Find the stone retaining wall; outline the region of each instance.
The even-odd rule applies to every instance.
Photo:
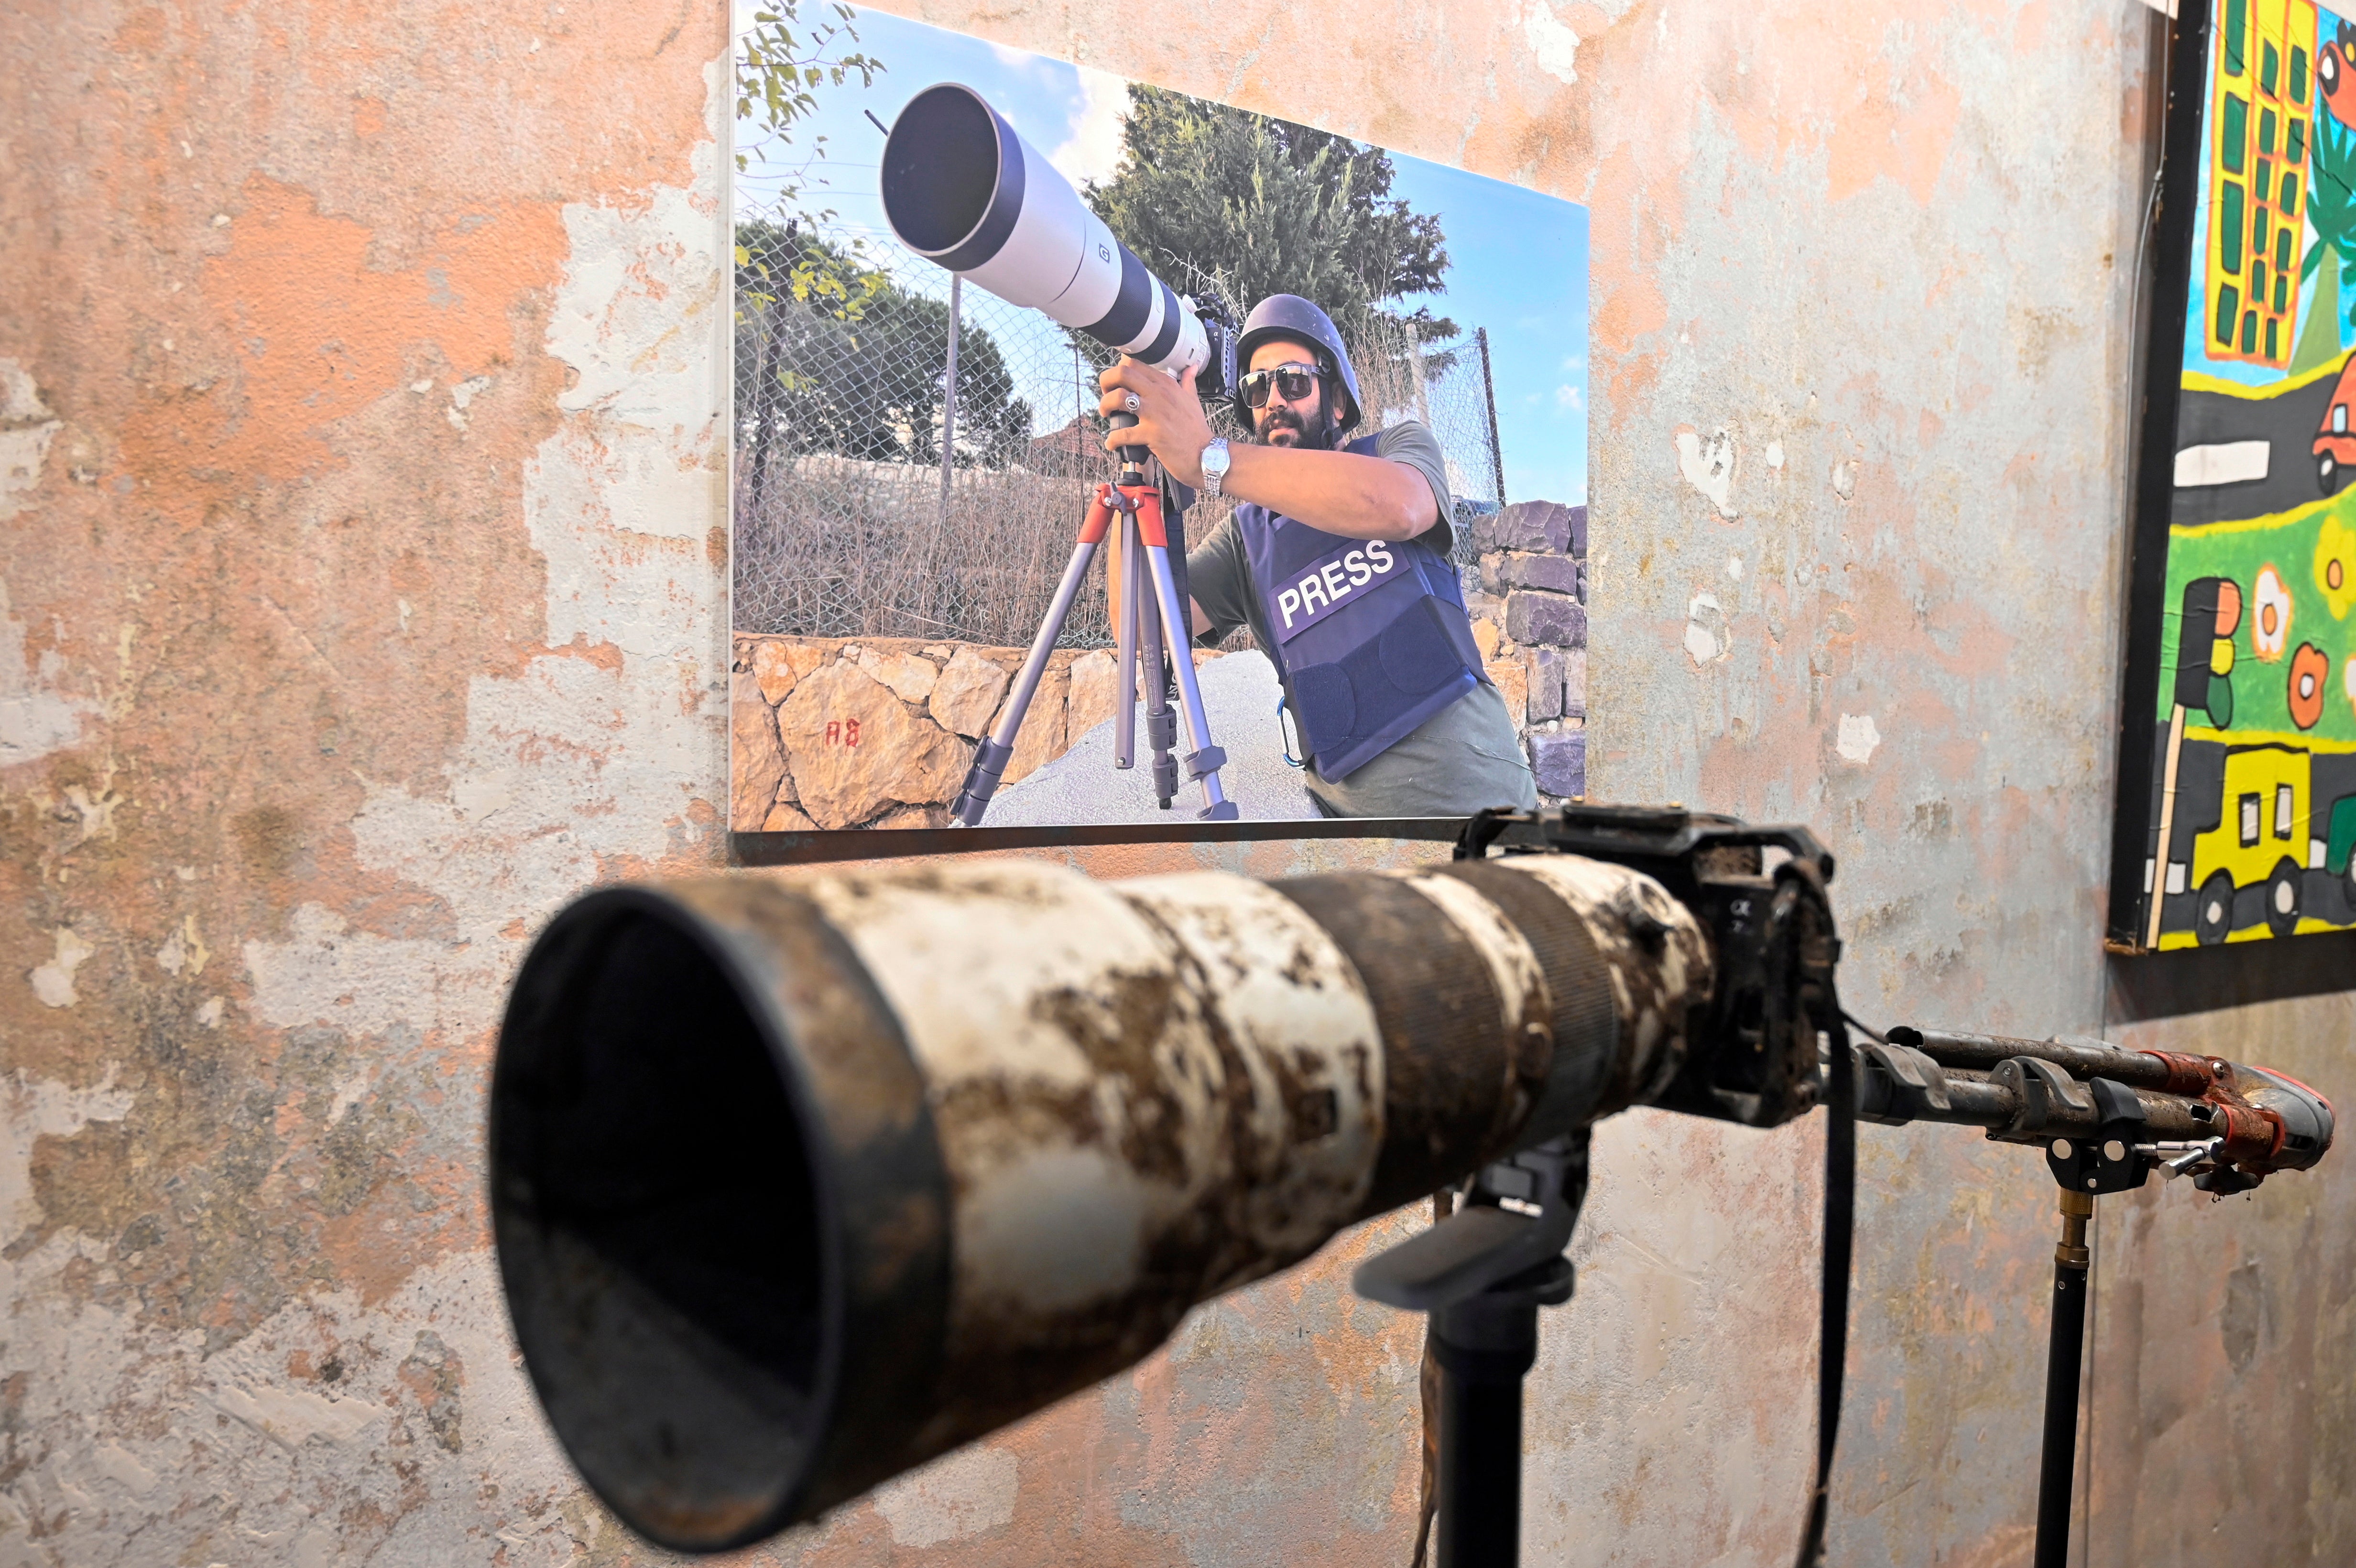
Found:
[[[908,639],[735,635],[732,678],[731,826],[737,831],[884,827],[942,827],[980,740],[995,726],[1025,649]],[[1586,509],[1537,501],[1515,504],[1472,525],[1480,566],[1467,571],[1466,597],[1483,656],[1528,749],[1542,795],[1554,801],[1585,794]],[[1116,689],[1112,650],[1056,650],[1034,699],[1004,781],[1017,783],[1112,714]],[[1220,655],[1196,649],[1197,666]]]
[[[1517,502],[1473,521],[1471,529],[1480,565],[1465,572],[1465,596],[1487,672],[1504,694],[1530,757],[1541,794],[1552,805],[1586,794],[1587,507],[1544,501]]]
[[[908,639],[841,639],[737,634],[732,674],[731,825],[736,831],[943,826],[980,741],[995,727],[1026,649]],[[1012,784],[1065,752],[1070,741],[1113,716],[1116,664],[1112,650],[1064,650],[1052,654],[1003,780]],[[1197,649],[1198,667],[1217,654]]]

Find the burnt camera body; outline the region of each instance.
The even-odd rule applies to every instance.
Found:
[[[1818,1101],[1822,1058],[1817,1035],[1839,1026],[1833,979],[1840,951],[1826,891],[1835,870],[1835,859],[1804,827],[1748,825],[1731,817],[1665,808],[1574,804],[1551,813],[1483,812],[1469,820],[1458,851],[1460,859],[1479,859],[1494,848],[1506,854],[1564,853],[1622,865],[1653,878],[1697,917],[1714,946],[1716,981],[1706,1011],[1687,1022],[1687,1052],[1674,1077],[1644,1101],[1662,1108],[1761,1127],[1774,1126],[1811,1110]]]

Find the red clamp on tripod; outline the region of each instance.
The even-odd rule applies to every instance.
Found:
[[[1163,810],[1172,808],[1180,762],[1203,792],[1203,820],[1236,820],[1238,808],[1226,797],[1218,773],[1227,758],[1212,741],[1193,660],[1190,607],[1176,587],[1159,485],[1149,482],[1136,461],[1129,462],[1115,483],[1101,484],[1087,508],[1072,555],[994,731],[981,744],[951,810],[955,821],[978,827],[1014,752],[1016,738],[1087,572],[1119,517],[1122,532],[1119,555],[1121,592],[1111,594],[1117,627],[1116,768],[1134,766],[1136,696],[1144,693],[1157,801]],[[1183,759],[1173,756],[1175,720],[1183,715],[1188,749]],[[1169,698],[1173,669],[1179,702],[1174,714]],[[1134,416],[1115,415],[1115,423],[1134,422]]]

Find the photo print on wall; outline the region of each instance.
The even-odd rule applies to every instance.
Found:
[[[732,828],[738,832],[1193,822],[1218,797],[1244,819],[1445,815],[1585,794],[1587,233],[1585,208],[1317,130],[884,15],[860,12],[839,32],[781,27],[738,14],[733,453]],[[1117,477],[1098,379],[1127,347],[1147,361],[1235,341],[1259,301],[1284,293],[1314,303],[1337,334],[1358,395],[1346,397],[1336,363],[1283,330],[1245,334],[1238,377],[1263,358],[1259,408],[1206,400],[1209,429],[1242,448],[1263,424],[1280,444],[1314,443],[1293,404],[1356,422],[1317,437],[1402,464],[1430,492],[1430,526],[1408,541],[1333,534],[1174,484],[1166,489],[1171,604],[1199,605],[1210,627],[1146,678],[1163,619],[1146,530],[1115,514],[1038,660],[1020,729],[994,752],[1098,490]],[[1169,760],[1156,775],[1157,695]],[[1124,624],[1142,650],[1122,663]]]
[[[2136,952],[2267,939],[2356,926],[2356,22],[2304,0],[2188,0],[2178,19],[2150,345],[2150,397],[2140,466],[2111,940]]]

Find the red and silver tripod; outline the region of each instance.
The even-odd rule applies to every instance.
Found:
[[[1116,482],[1101,485],[1088,506],[1071,559],[1032,645],[998,726],[980,746],[951,810],[954,821],[979,827],[1014,751],[1017,736],[1087,570],[1119,517],[1118,583],[1108,583],[1118,639],[1114,767],[1126,770],[1134,766],[1137,696],[1143,690],[1156,796],[1162,810],[1173,807],[1180,763],[1203,793],[1203,820],[1235,820],[1238,808],[1226,797],[1219,776],[1226,754],[1213,742],[1193,660],[1190,607],[1177,587],[1159,485],[1149,482],[1134,454],[1142,449],[1124,448],[1124,467]],[[1175,720],[1183,716],[1188,749],[1183,758],[1173,756]],[[1171,708],[1165,655],[1175,673],[1179,701],[1176,712]],[[1116,414],[1115,423],[1134,423],[1134,416]]]

